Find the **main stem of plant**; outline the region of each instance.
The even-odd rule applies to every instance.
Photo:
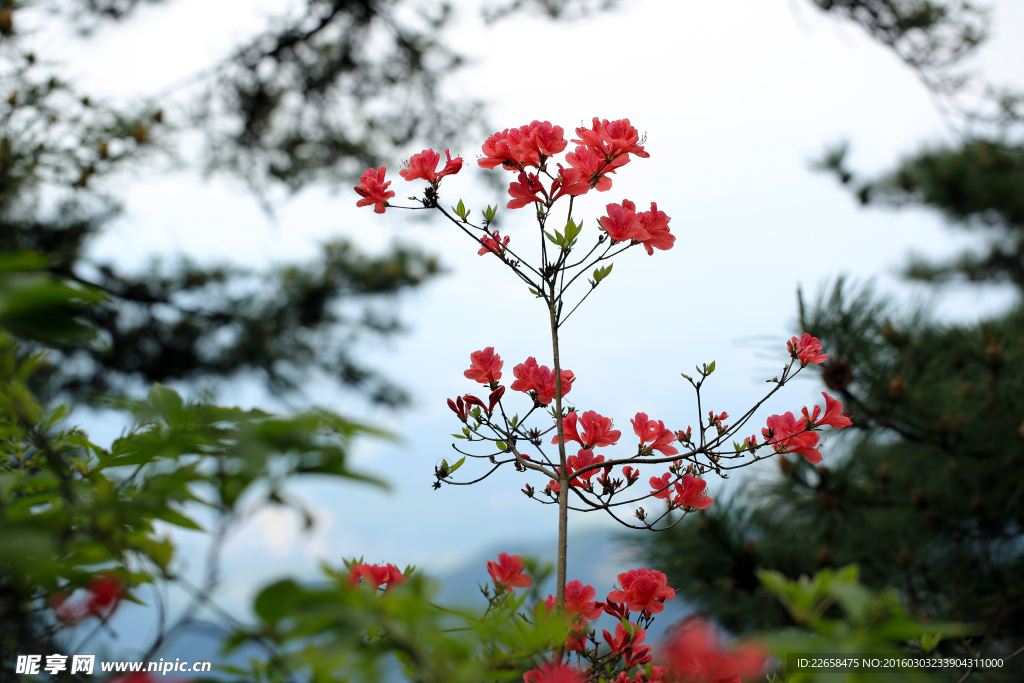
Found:
[[[565,598],[567,551],[567,529],[569,477],[564,439],[564,427],[562,421],[562,383],[559,353],[557,301],[555,290],[557,278],[553,277],[550,283],[551,288],[548,302],[552,341],[554,374],[555,380],[555,409],[560,468],[559,477],[558,510],[558,538],[556,584],[556,603],[560,608],[564,608]]]

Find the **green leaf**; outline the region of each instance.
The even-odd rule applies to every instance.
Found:
[[[157,518],[180,527],[198,531],[206,531],[193,520],[178,512],[168,508],[159,510],[155,515]]]
[[[449,475],[453,473],[461,467],[465,461],[465,455],[461,459],[456,462],[448,469]]]
[[[273,626],[290,611],[292,602],[301,594],[302,590],[292,579],[285,579],[271,585],[262,590],[256,598],[253,606],[255,613],[265,622]]]
[[[606,267],[600,267],[594,271],[593,275],[594,277],[594,284],[595,286],[608,276],[612,271],[614,264],[610,264]]]
[[[567,223],[565,229],[565,233],[566,247],[570,247],[574,245],[577,237],[581,231],[582,228],[582,224],[575,224],[573,220],[570,218]]]
[[[166,569],[169,563],[173,554],[174,548],[171,542],[167,539],[163,539],[156,541],[151,541],[144,544],[144,550],[155,563],[162,569]]]
[[[500,441],[496,441],[496,447],[503,451],[503,452],[508,450],[507,446],[505,442],[498,440]]]
[[[714,372],[716,364],[713,360],[708,367],[707,370],[707,374],[709,375]]]
[[[921,635],[920,643],[921,649],[925,654],[932,652],[942,639],[943,635],[940,631],[939,633]]]

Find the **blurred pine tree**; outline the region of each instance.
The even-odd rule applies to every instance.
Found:
[[[917,616],[981,624],[985,635],[972,644],[990,652],[1011,653],[1024,641],[1024,308],[1019,303],[1003,315],[972,325],[941,324],[920,313],[905,314],[867,287],[852,289],[841,279],[806,310],[801,299],[801,330],[819,337],[832,359],[821,369],[823,388],[857,413],[846,441],[846,455],[814,467],[799,458],[779,458],[781,476],[768,483],[752,485],[665,535],[638,539],[651,563],[666,571],[686,600],[738,633],[790,624],[790,619],[755,578],[759,569],[777,570],[791,579],[832,566],[859,563],[864,583],[875,588],[896,587]],[[963,2],[814,2],[820,7],[854,19],[907,60],[946,105],[948,120],[960,129],[959,142],[925,149],[901,161],[892,172],[878,179],[861,179],[845,165],[845,146],[829,151],[822,163],[864,203],[899,207],[922,206],[938,211],[954,225],[986,233],[986,251],[965,253],[948,263],[933,264],[912,258],[906,276],[935,283],[958,279],[978,283],[1011,283],[1024,291],[1024,154],[1020,98],[983,87],[990,97],[961,107],[974,83],[951,77],[952,70],[984,37],[985,14]]]
[[[62,30],[76,31],[87,41],[106,30],[127,29],[144,6],[171,0],[0,0],[0,254],[31,252],[50,256],[52,274],[99,287],[110,298],[88,313],[101,334],[92,346],[52,348],[49,369],[35,377],[43,396],[82,400],[99,391],[146,391],[152,383],[202,379],[207,386],[243,374],[260,377],[275,394],[296,390],[315,370],[376,403],[395,406],[408,400],[403,390],[357,359],[360,337],[393,335],[403,328],[388,304],[401,291],[416,287],[441,273],[438,258],[413,247],[395,247],[380,256],[367,256],[345,239],[328,243],[315,261],[252,272],[225,263],[213,266],[180,260],[172,265],[140,264],[131,273],[88,254],[88,244],[118,215],[119,203],[110,190],[156,156],[175,159],[183,136],[202,134],[202,170],[240,177],[267,208],[272,191],[295,192],[316,182],[345,183],[415,139],[440,144],[482,123],[481,103],[445,100],[439,93],[443,79],[463,62],[442,40],[452,11],[448,4],[410,0],[305,0],[225,58],[157,100],[113,105],[80,91],[69,79],[73,69],[34,52]],[[571,18],[613,4],[588,0],[520,0],[491,8],[492,16],[533,9],[553,18]]]

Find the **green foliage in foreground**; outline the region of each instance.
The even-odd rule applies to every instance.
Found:
[[[92,330],[80,317],[80,306],[101,298],[93,291],[61,281],[41,270],[34,256],[14,256],[0,261],[0,430],[0,642],[4,643],[0,672],[11,672],[13,653],[52,654],[59,629],[51,611],[53,596],[70,594],[100,573],[113,575],[130,590],[155,581],[175,581],[174,546],[155,529],[157,521],[200,531],[200,525],[189,516],[197,510],[208,509],[220,532],[242,515],[242,503],[291,504],[281,492],[285,482],[299,475],[325,475],[381,485],[378,481],[351,471],[346,464],[346,450],[355,436],[381,433],[322,410],[285,417],[183,400],[176,392],[156,384],[145,401],[117,401],[110,405],[130,413],[133,425],[108,448],[95,444],[82,429],[64,426],[67,408],[44,406],[29,388],[33,374],[50,361],[45,352],[28,353],[4,328],[14,328],[39,342],[69,344],[80,342]]]

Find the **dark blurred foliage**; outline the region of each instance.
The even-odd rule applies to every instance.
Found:
[[[820,9],[859,24],[875,39],[891,48],[908,64],[917,69],[941,69],[957,65],[964,56],[975,49],[988,35],[988,11],[973,3],[955,0],[810,0]]]
[[[967,250],[946,262],[934,263],[913,255],[905,271],[907,278],[938,283],[960,280],[977,283],[1009,283],[1024,290],[1024,147],[1010,138],[998,139],[971,138],[957,145],[934,145],[905,158],[895,170],[877,179],[861,180],[845,167],[845,145],[829,152],[823,165],[836,171],[852,188],[862,203],[893,207],[922,206],[939,211],[951,225],[980,233],[984,240],[982,249]]]
[[[0,681],[30,680],[16,673],[18,656],[80,651],[106,624],[120,597],[159,604],[156,635],[144,658],[152,660],[168,635],[190,625],[198,610],[208,607],[219,582],[219,559],[226,534],[263,506],[290,506],[312,526],[313,513],[285,492],[287,482],[308,475],[382,484],[347,467],[348,448],[355,437],[384,434],[323,410],[286,417],[186,401],[169,388],[154,384],[145,401],[110,400],[109,406],[125,412],[131,424],[108,449],[93,442],[81,428],[67,426],[68,405],[48,406],[38,400],[31,387],[32,377],[49,363],[46,352],[33,352],[23,344],[70,347],[88,342],[99,330],[89,323],[90,308],[103,303],[103,292],[46,271],[47,258],[28,254],[0,254],[0,469]],[[166,531],[167,525],[211,533],[205,576],[197,586],[184,577],[184,564]],[[193,601],[169,624],[160,590],[171,582],[189,591]],[[107,584],[102,608],[82,593],[98,593],[97,579]],[[85,681],[66,669],[46,680]],[[212,526],[204,530],[193,514]]]
[[[1024,643],[1024,425],[1024,310],[1018,301],[1007,313],[972,325],[943,324],[920,312],[908,313],[868,287],[852,288],[841,279],[809,306],[800,301],[801,330],[820,338],[831,359],[821,368],[822,388],[856,413],[853,429],[842,436],[844,454],[814,467],[798,457],[780,457],[781,476],[750,485],[666,535],[642,540],[651,564],[665,569],[687,601],[738,633],[793,624],[757,580],[758,569],[773,569],[792,579],[851,562],[860,565],[863,583],[874,588],[895,587],[911,610],[923,619],[949,619],[981,625],[983,635],[970,644],[989,652],[1009,653]],[[880,179],[863,180],[847,167],[845,144],[830,150],[818,166],[833,172],[864,204],[931,208],[955,226],[985,234],[986,252],[967,251],[947,263],[932,264],[912,258],[907,276],[936,283],[952,279],[1024,285],[1024,176],[1019,138],[1021,119],[1012,108],[1004,108],[1005,117],[909,156]],[[979,43],[982,11],[965,3],[893,2],[814,2],[821,7],[857,21],[915,68],[951,69]],[[956,99],[959,90],[936,93]]]
[[[988,635],[1017,642],[1024,637],[1024,556],[1020,545],[1024,530],[1024,479],[1018,476],[1024,451],[1024,308],[980,325],[941,326],[918,316],[902,318],[868,288],[851,293],[841,282],[809,310],[804,329],[822,340],[831,357],[823,370],[824,390],[855,412],[856,433],[844,442],[846,454],[814,467],[797,457],[779,458],[782,476],[750,488],[719,507],[712,506],[692,524],[679,526],[668,539],[655,539],[645,546],[653,565],[664,567],[687,598],[737,632],[786,624],[788,617],[768,597],[755,578],[757,568],[774,569],[792,578],[856,561],[868,586],[896,586],[920,616],[984,623]]]
[[[390,301],[440,273],[438,258],[414,248],[398,246],[379,256],[367,256],[346,240],[331,241],[314,261],[251,272],[230,265],[168,260],[130,271],[89,255],[88,244],[118,216],[119,204],[111,189],[145,164],[179,160],[178,140],[193,129],[203,132],[201,168],[242,178],[265,208],[272,211],[271,193],[294,192],[317,182],[348,186],[353,178],[414,140],[435,147],[452,143],[459,132],[483,131],[480,103],[446,100],[441,94],[445,77],[463,60],[441,40],[452,13],[447,3],[388,0],[309,0],[194,78],[154,99],[114,105],[81,92],[67,78],[70,69],[31,52],[39,29],[20,31],[39,19],[77,32],[86,40],[99,40],[106,31],[129,30],[133,16],[161,0],[0,1],[0,253],[31,252],[50,256],[52,273],[103,289],[108,300],[88,313],[102,334],[92,346],[53,351],[48,371],[35,374],[36,389],[80,401],[95,393],[183,380],[212,382],[255,371],[275,393],[295,389],[315,370],[377,403],[395,406],[407,401],[406,393],[357,359],[357,340],[368,335],[384,339],[403,329]],[[536,3],[552,18],[579,16],[592,9],[587,0],[546,0],[515,7],[526,10]]]

